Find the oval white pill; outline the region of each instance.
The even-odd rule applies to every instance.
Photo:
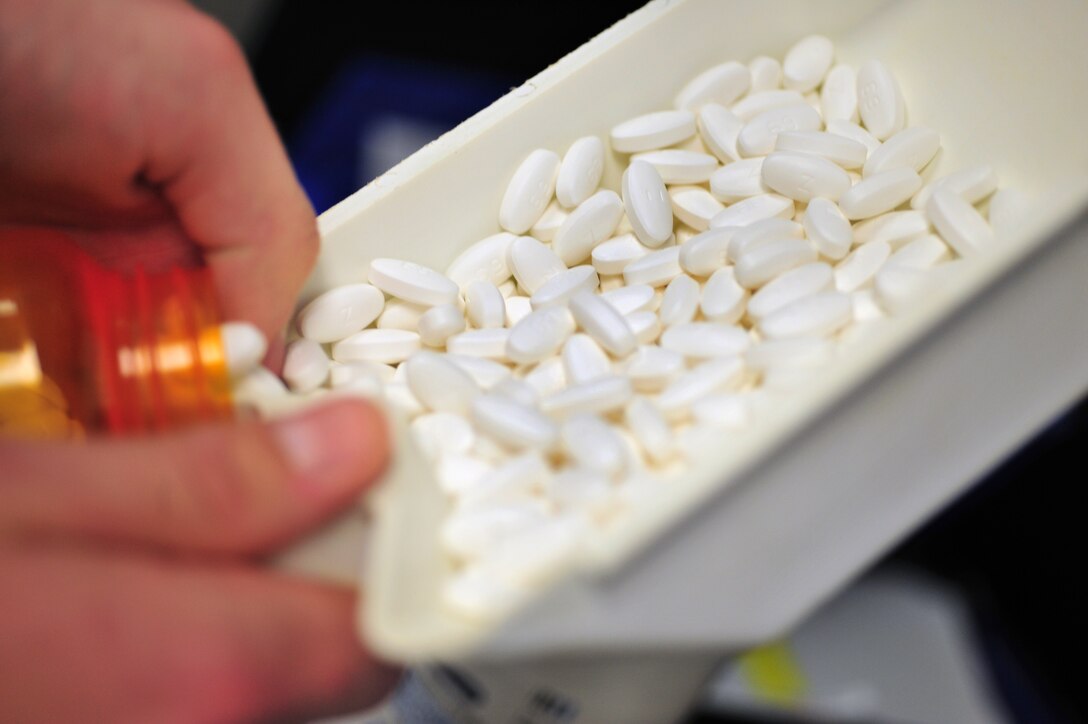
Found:
[[[659,337],[662,330],[662,326],[659,318],[656,313],[649,311],[639,311],[628,315],[625,318],[638,344],[649,344],[655,341]]]
[[[679,247],[679,263],[683,271],[698,276],[708,276],[728,263],[728,249],[739,227],[724,227],[709,230],[699,234],[685,242]]]
[[[695,115],[689,110],[674,110],[654,112],[631,119],[612,128],[610,136],[612,150],[622,153],[631,153],[656,149],[671,146],[687,139],[695,134]]]
[[[599,278],[595,269],[589,265],[583,265],[574,267],[558,274],[551,278],[534,293],[530,299],[533,308],[537,309],[550,306],[562,306],[566,304],[571,296],[578,292],[596,290],[599,284]]]
[[[574,384],[585,382],[611,374],[612,370],[612,363],[602,348],[589,335],[579,333],[571,336],[563,346],[561,356],[566,377]]]
[[[950,248],[937,236],[933,234],[925,234],[915,238],[904,245],[889,258],[888,263],[893,263],[916,269],[927,269],[951,258]]]
[[[329,359],[321,345],[314,340],[306,339],[298,339],[288,345],[286,351],[283,368],[283,377],[289,388],[294,392],[301,393],[311,392],[323,384],[328,375],[330,365]]]
[[[508,377],[495,385],[489,392],[508,398],[527,406],[535,406],[538,400],[539,396],[536,389],[523,380],[512,377]]]
[[[614,428],[593,414],[575,414],[564,421],[560,433],[564,448],[575,463],[581,467],[611,478],[618,476],[625,470],[627,460],[623,442]]]
[[[960,196],[950,191],[939,189],[932,193],[926,207],[927,216],[943,239],[961,256],[969,257],[993,243],[993,233],[988,223],[974,207]]]
[[[567,151],[562,160],[556,181],[555,194],[560,204],[568,208],[577,206],[590,197],[598,189],[604,168],[604,155],[605,151],[603,142],[597,136],[586,136],[575,141]]]
[[[748,395],[731,393],[715,393],[692,404],[691,411],[697,423],[726,429],[739,430],[750,424],[753,415],[752,408],[752,403]]]
[[[661,176],[651,164],[640,161],[634,161],[629,165],[622,178],[622,189],[623,205],[633,230],[639,241],[652,248],[659,247],[671,237],[673,224],[671,204]]]
[[[534,310],[510,330],[506,348],[506,356],[514,362],[521,364],[537,362],[557,353],[563,344],[574,331],[575,323],[570,311],[561,306],[552,306]]]
[[[510,377],[511,373],[509,368],[498,362],[480,357],[448,353],[445,358],[455,364],[471,376],[482,389],[489,390]]]
[[[562,389],[566,386],[567,382],[564,366],[560,358],[552,357],[541,362],[532,368],[524,377],[524,381],[532,387],[539,397],[549,395]]]
[[[477,280],[469,284],[465,291],[466,312],[468,319],[478,329],[501,327],[505,326],[505,300],[496,286],[489,281]]]
[[[517,234],[525,234],[539,218],[553,198],[557,174],[560,166],[560,158],[555,152],[544,149],[536,149],[525,158],[513,174],[502,200],[499,212],[499,224],[504,230]]]
[[[921,126],[915,126],[898,132],[889,138],[870,155],[863,168],[863,177],[895,168],[910,168],[917,172],[921,171],[933,158],[940,148],[940,135],[932,129]]]
[[[682,419],[688,416],[694,403],[716,392],[728,391],[735,388],[743,378],[745,367],[743,360],[738,356],[731,356],[711,360],[701,363],[689,371],[682,374],[669,383],[656,399],[657,408],[668,418],[673,420]]]
[[[921,177],[911,168],[898,168],[868,176],[852,186],[839,198],[839,207],[847,218],[853,220],[864,219],[890,211],[906,201],[921,188]]]
[[[930,223],[924,212],[911,210],[909,211],[894,211],[867,219],[854,226],[854,238],[859,243],[866,243],[874,241],[882,241],[888,243],[894,250],[917,236],[928,233],[930,229]]]
[[[485,238],[473,244],[460,254],[449,266],[445,275],[463,289],[472,281],[484,279],[498,286],[512,275],[507,262],[509,249],[516,236],[508,232],[502,232]]]
[[[873,135],[856,123],[850,121],[840,120],[829,120],[826,125],[827,132],[862,144],[867,150],[867,154],[871,154],[875,150],[880,147],[881,143]]]
[[[607,351],[618,357],[623,357],[633,351],[637,343],[634,335],[625,319],[617,310],[601,297],[590,292],[582,292],[571,297],[569,304],[571,314],[578,325],[582,329]]]
[[[736,322],[744,315],[748,294],[736,281],[732,267],[727,267],[718,270],[709,278],[702,292],[700,307],[705,318],[713,322],[732,324]]]
[[[683,223],[691,227],[694,231],[699,232],[707,230],[711,219],[724,208],[723,204],[704,188],[695,186],[678,186],[669,190],[670,201],[674,216]]]
[[[600,275],[614,275],[622,273],[623,268],[629,263],[649,253],[650,249],[639,242],[634,234],[628,233],[608,240],[593,248],[591,256],[592,265]]]
[[[751,79],[749,68],[733,60],[707,69],[692,79],[681,89],[674,102],[675,108],[697,111],[705,104],[711,102],[729,105],[748,91]]]
[[[821,91],[820,100],[821,112],[825,123],[835,120],[842,120],[854,122],[858,120],[858,105],[856,73],[853,67],[845,64],[839,64],[830,69],[825,77]]]
[[[800,40],[787,51],[782,64],[783,72],[783,81],[786,88],[805,93],[819,86],[833,63],[834,57],[834,47],[831,40],[822,35],[810,35]]]
[[[757,321],[793,302],[834,287],[834,272],[827,263],[813,262],[788,271],[768,283],[752,296],[747,309],[748,314]]]
[[[775,217],[790,219],[794,216],[795,208],[793,200],[777,194],[767,193],[742,200],[727,207],[712,219],[710,225],[712,229],[727,227],[743,227],[765,219]]]
[[[469,453],[476,439],[476,435],[472,426],[463,416],[450,413],[438,412],[421,415],[411,422],[410,429],[414,440],[421,450],[430,460],[435,461],[446,455],[465,455]]]
[[[843,259],[852,247],[854,234],[850,223],[835,203],[827,199],[815,198],[806,207],[802,222],[806,235],[821,254],[833,260]]]
[[[434,412],[446,412],[464,415],[469,413],[472,403],[480,394],[480,388],[470,375],[444,356],[433,352],[421,351],[413,355],[404,364],[409,388],[421,404]]]
[[[531,237],[523,236],[515,239],[509,247],[509,264],[511,272],[521,287],[531,294],[538,290],[547,280],[567,269],[560,258],[549,248]]]
[[[419,321],[428,307],[394,299],[392,299],[385,303],[384,308],[375,325],[379,329],[396,329],[414,331],[418,328]]]
[[[858,141],[826,131],[796,131],[779,133],[774,150],[809,154],[822,157],[846,169],[860,168],[865,162],[869,152],[865,145]]]
[[[822,121],[818,112],[807,104],[802,103],[765,111],[748,122],[738,135],[737,147],[743,157],[766,156],[774,149],[778,134],[785,131],[820,130],[822,126]]]
[[[441,540],[445,550],[457,558],[473,558],[485,553],[506,538],[519,531],[546,520],[547,515],[542,506],[529,500],[501,505],[473,507],[453,514],[443,523],[440,533]]]
[[[485,395],[477,398],[471,405],[472,420],[480,431],[512,449],[539,448],[546,449],[552,446],[557,439],[558,428],[553,421],[532,407],[500,395]]]
[[[713,173],[710,178],[710,191],[717,200],[731,203],[762,194],[766,193],[770,190],[763,183],[762,175],[763,157],[740,160],[726,165]]]
[[[840,292],[825,292],[793,302],[760,320],[759,329],[769,339],[777,339],[791,337],[827,336],[837,331],[851,322],[853,318],[853,308],[850,295]]]
[[[869,60],[860,67],[857,74],[858,100],[860,117],[866,129],[877,139],[882,141],[904,128],[906,121],[905,105],[899,86],[894,77],[884,64],[878,60]]]
[[[450,336],[463,332],[466,328],[466,320],[458,306],[453,304],[444,304],[432,307],[420,316],[418,324],[418,333],[423,344],[433,347],[443,347]]]
[[[223,323],[220,327],[220,334],[226,366],[231,376],[237,378],[243,377],[257,368],[267,351],[267,340],[262,332],[255,326],[247,322],[234,321]]]
[[[578,264],[586,260],[597,245],[611,237],[624,213],[624,203],[616,193],[610,190],[601,190],[589,197],[570,214],[556,233],[552,245],[553,250],[566,265]]]
[[[659,311],[661,321],[664,326],[692,322],[699,305],[700,289],[698,282],[685,274],[681,274],[670,281],[665,290]]]
[[[685,357],[679,353],[657,346],[646,345],[640,347],[626,360],[624,370],[635,389],[645,392],[654,392],[660,390],[685,369]]]
[[[776,151],[767,156],[762,166],[762,177],[764,184],[786,197],[806,203],[818,197],[836,200],[851,186],[851,181],[845,170],[830,160],[810,154]]]
[[[666,419],[655,405],[644,397],[636,397],[626,406],[624,418],[627,428],[631,431],[640,446],[655,464],[667,461],[675,451],[673,433]]]
[[[863,244],[858,247],[835,267],[835,283],[837,290],[845,292],[852,292],[869,284],[889,257],[891,252],[889,245],[881,240]]]
[[[644,284],[624,286],[602,293],[601,298],[612,306],[623,316],[638,311],[651,310],[654,305],[655,293],[654,287]]]
[[[572,385],[544,397],[540,403],[540,409],[548,414],[559,417],[580,413],[604,413],[621,408],[631,399],[633,392],[630,381],[625,377],[612,375],[599,378],[584,383]]]
[[[765,340],[754,346],[746,353],[745,358],[750,367],[758,371],[765,371],[770,369],[812,367],[822,366],[832,361],[835,354],[834,344],[824,337],[792,337],[781,339]]]
[[[751,342],[751,338],[745,330],[735,325],[706,322],[695,322],[671,326],[663,332],[661,339],[661,347],[679,353],[690,359],[728,356],[738,354],[747,349]]]
[[[298,328],[303,337],[322,343],[335,342],[366,327],[376,320],[384,307],[384,296],[380,290],[371,284],[349,284],[330,289],[314,299],[298,313]]]
[[[794,221],[774,217],[759,221],[736,231],[729,245],[729,258],[735,261],[749,251],[766,242],[790,238],[797,239],[804,238],[804,230],[802,226]]]
[[[735,273],[737,281],[743,288],[754,289],[761,286],[777,276],[798,266],[815,261],[817,256],[816,251],[809,241],[798,239],[781,239],[767,242],[747,251],[735,264]]]
[[[726,108],[715,103],[708,103],[701,107],[698,114],[697,123],[700,136],[705,146],[723,163],[740,160],[740,154],[736,147],[737,137],[745,123]]]
[[[420,349],[421,340],[418,333],[399,329],[366,329],[336,343],[332,348],[332,358],[339,362],[368,361],[395,364],[405,360]]]
[[[429,306],[456,302],[459,291],[458,285],[447,277],[423,265],[397,259],[379,258],[370,262],[368,277],[370,283],[385,293],[411,303]]]
[[[528,235],[545,242],[551,242],[558,230],[570,215],[554,200],[531,228]]]
[[[893,265],[889,264],[882,268],[876,277],[875,284],[876,297],[879,301],[881,307],[891,314],[901,314],[909,310],[913,302],[932,285],[936,283],[936,274],[928,270],[908,267],[897,264]]]
[[[757,56],[749,61],[748,67],[751,74],[750,93],[755,94],[763,91],[776,89],[780,88],[782,79],[782,69],[781,64],[777,59],[766,56]]]
[[[961,170],[940,178],[922,188],[911,200],[911,207],[915,209],[924,210],[929,197],[933,190],[940,188],[957,194],[964,198],[968,203],[976,204],[991,194],[997,189],[998,181],[997,176],[991,165],[978,165]]]
[[[446,345],[447,351],[453,354],[485,358],[495,360],[506,360],[507,343],[511,330],[503,328],[493,328],[491,329],[469,330],[452,336],[447,339]]]
[[[507,326],[512,328],[515,325],[531,312],[533,308],[529,297],[519,296],[511,296],[505,299]]]
[[[623,275],[625,282],[630,285],[641,284],[647,284],[653,286],[662,286],[681,273],[681,269],[679,265],[679,247],[673,246],[651,252],[645,256],[630,263],[624,268]]]
[[[631,161],[640,161],[651,164],[658,172],[665,184],[692,184],[705,182],[718,167],[718,160],[712,155],[681,149],[665,149],[636,154],[631,157]]]
[[[804,104],[804,98],[798,91],[790,89],[788,90],[774,89],[750,94],[733,105],[730,110],[737,118],[746,123],[759,115],[768,111],[789,106]]]

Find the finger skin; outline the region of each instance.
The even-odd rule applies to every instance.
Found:
[[[389,446],[385,420],[375,408],[360,400],[340,400],[275,423],[252,420],[197,429],[174,435],[118,440],[100,440],[87,444],[0,442],[0,534],[23,537],[79,537],[151,545],[179,551],[210,553],[252,554],[270,552],[350,504],[378,476],[388,460]]]
[[[354,630],[355,598],[351,592],[334,587],[305,583],[238,566],[213,567],[89,549],[35,547],[31,549],[0,547],[0,580],[6,582],[0,612],[0,720],[26,722],[219,722],[279,719],[304,720],[374,705],[395,683],[398,673],[361,648]]]

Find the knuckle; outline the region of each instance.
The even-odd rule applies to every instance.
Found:
[[[226,27],[209,15],[190,7],[186,10],[179,23],[178,33],[184,44],[186,52],[191,61],[202,63],[218,72],[246,70],[245,54],[239,43]]]

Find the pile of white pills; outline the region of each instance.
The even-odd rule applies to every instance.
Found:
[[[847,353],[862,333],[902,312],[930,285],[948,283],[953,269],[994,244],[994,228],[1010,224],[1023,204],[1017,193],[1001,190],[990,166],[969,167],[925,184],[920,174],[941,150],[940,135],[934,129],[910,125],[899,83],[880,61],[836,65],[831,41],[812,35],[794,44],[781,63],[769,57],[718,65],[694,77],[676,96],[674,107],[619,122],[606,140],[587,135],[562,153],[534,149],[514,171],[496,215],[502,231],[470,246],[443,272],[413,262],[384,258],[371,261],[366,280],[329,290],[301,309],[282,375],[290,391],[308,393],[324,388],[383,399],[410,419],[410,429],[450,506],[438,536],[455,572],[444,584],[444,601],[452,611],[483,619],[499,616],[571,561],[589,535],[598,535],[636,505],[651,503],[713,436],[734,435],[754,423],[769,396],[784,396]],[[279,379],[257,365],[264,342],[243,324],[225,333],[241,401],[284,392]],[[628,162],[618,190],[599,188],[609,152]]]

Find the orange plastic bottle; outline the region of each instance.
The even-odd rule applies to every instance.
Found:
[[[153,274],[138,270],[129,276],[102,267],[62,232],[37,229],[8,229],[0,231],[0,435],[26,437],[79,437],[89,430],[123,434],[167,430],[195,422],[230,417],[233,409],[213,287],[207,269],[175,269]]]

